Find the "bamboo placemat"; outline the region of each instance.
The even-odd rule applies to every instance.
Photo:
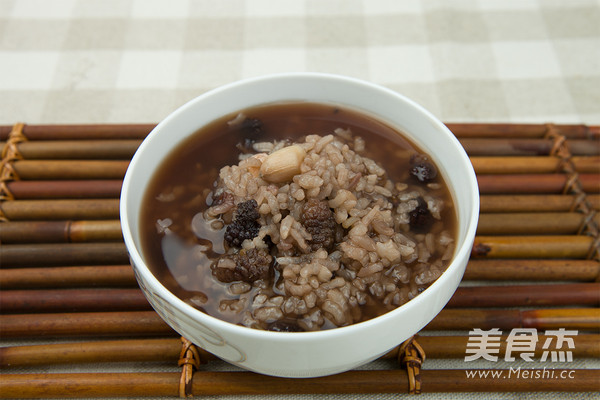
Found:
[[[356,370],[333,376],[311,379],[272,378],[248,372],[207,370],[202,363],[214,362],[213,355],[186,345],[151,309],[136,284],[120,232],[118,202],[121,182],[131,156],[154,125],[28,125],[0,126],[0,170],[0,336],[4,342],[55,340],[54,344],[9,345],[0,349],[0,397],[55,397],[178,396],[184,391],[198,395],[292,394],[319,393],[407,393],[411,363],[404,348],[391,351],[384,359],[403,359],[404,363],[391,362],[385,370]],[[533,329],[539,334],[532,358],[549,357],[549,347],[544,345],[557,330],[577,331],[569,348],[572,358],[600,358],[600,215],[600,126],[533,124],[447,124],[466,149],[475,168],[481,192],[481,213],[477,235],[463,284],[442,312],[425,328],[410,351],[422,347],[428,359],[465,359],[473,330],[501,330],[499,357],[504,356],[509,342],[507,334],[518,328]],[[600,369],[569,369],[569,364],[549,361],[535,366],[574,371],[572,380],[543,375],[538,379],[492,379],[481,376],[467,377],[464,369],[426,369],[415,368],[423,392],[599,391]],[[109,362],[141,363],[180,360],[185,372],[69,373],[32,374],[19,372],[19,368]],[[181,388],[180,379],[196,369],[188,388]]]

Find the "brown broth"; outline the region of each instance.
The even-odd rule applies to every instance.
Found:
[[[217,300],[239,298],[227,293],[227,284],[221,283],[212,276],[209,259],[225,252],[222,231],[197,232],[203,224],[197,222],[210,202],[211,190],[221,167],[238,163],[239,150],[235,147],[253,135],[238,126],[229,126],[227,122],[235,119],[237,112],[217,120],[196,132],[170,153],[151,180],[142,205],[140,219],[143,254],[152,272],[168,289],[188,303],[209,314],[233,323],[240,323],[241,317],[235,313],[220,312]],[[423,152],[394,129],[372,117],[352,110],[331,105],[308,103],[280,103],[251,108],[243,111],[246,116],[260,120],[263,125],[263,131],[256,141],[290,140],[294,142],[309,134],[327,135],[337,128],[351,129],[354,137],[358,136],[364,138],[366,150],[363,154],[379,163],[394,182],[410,182],[408,163],[411,155]],[[437,196],[443,197],[448,206],[442,215],[444,229],[456,232],[456,218],[451,196],[440,176],[438,181],[442,187],[435,190]],[[387,311],[374,301],[363,306],[365,319],[371,318]],[[175,234],[167,235],[159,232],[160,220]],[[252,300],[253,291],[245,295]]]

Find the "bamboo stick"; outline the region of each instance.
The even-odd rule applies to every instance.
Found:
[[[490,194],[480,196],[480,212],[485,213],[518,212],[570,212],[576,210],[580,200],[585,199],[590,205],[593,210],[600,211],[600,195],[588,195],[583,198],[573,195],[554,195],[550,194],[540,195],[531,194],[523,195],[495,195]]]
[[[469,341],[469,336],[453,335],[430,336],[418,335],[417,341],[425,351],[427,358],[447,359],[452,358],[463,358]],[[600,358],[600,335],[596,334],[579,334],[572,337],[576,347],[571,349],[574,358]],[[538,358],[541,357],[544,351],[542,344],[548,339],[555,339],[555,337],[545,335],[540,332],[538,335],[538,344],[534,350],[534,357]],[[507,349],[508,335],[502,335],[500,341],[500,354],[505,354]],[[383,357],[390,358],[397,357],[398,348],[397,347]]]
[[[546,309],[526,310],[506,309],[502,310],[492,309],[444,309],[423,329],[440,331],[449,330],[469,330],[474,328],[489,329],[511,329],[516,327],[546,329],[562,328],[569,329],[589,330],[591,331],[600,329],[600,309],[594,308],[570,309],[563,308],[559,309]]]
[[[23,134],[30,140],[100,140],[123,139],[143,139],[154,128],[156,124],[84,124],[80,125],[72,124],[67,124],[61,125],[57,124],[55,125],[25,125],[23,129]],[[6,140],[13,126],[0,126],[0,140]]]
[[[63,312],[67,313],[80,312],[113,311],[143,311],[152,310],[142,291],[138,289],[83,289],[76,288],[72,289],[28,290],[0,290],[0,308],[4,314],[22,313],[26,314],[37,313],[56,313]]]
[[[120,222],[119,220],[99,220],[97,221],[73,221],[68,224],[68,238],[70,242],[88,242],[111,241],[119,241],[123,240]]]
[[[0,309],[6,314],[20,313],[24,314],[39,313],[114,311],[129,311],[152,310],[140,289],[88,289],[74,288],[72,289],[25,290],[4,290],[0,292]],[[460,287],[448,303],[446,308],[551,306],[600,306],[600,283],[580,283],[575,284],[492,286]]]
[[[0,209],[5,216],[10,221],[33,220],[65,220],[98,219],[119,219],[119,199],[62,199],[60,200],[15,200],[0,202]]]
[[[91,160],[104,163],[108,167],[120,165],[116,161],[128,161],[132,157],[140,143],[139,141],[114,141],[110,142],[100,141],[77,141],[69,142],[70,146],[64,146],[62,141],[55,142],[22,142],[17,146],[24,160],[14,162],[15,167],[23,179],[38,179],[34,173],[44,172],[44,167],[61,168],[67,173],[73,173],[71,166],[76,166],[78,162],[90,171],[87,175],[94,178]],[[492,157],[474,156],[470,158],[477,174],[536,174],[561,172],[562,161],[559,157],[543,156],[496,156]],[[598,173],[600,166],[600,156],[575,156],[571,160],[577,172],[584,173]],[[0,142],[0,152],[4,146]],[[63,160],[63,164],[57,162]],[[86,161],[89,165],[82,162]]]
[[[0,232],[0,241],[4,243],[56,243],[79,242],[116,241],[122,240],[121,226],[119,220],[93,220],[91,221],[27,221],[7,222],[3,223]]]
[[[594,281],[600,279],[600,263],[595,260],[574,260],[562,259],[558,260],[522,259],[471,259],[468,264],[462,280],[482,280],[523,281]]]
[[[554,141],[550,139],[509,138],[461,138],[459,139],[466,152],[471,156],[543,156],[550,155],[554,145]],[[570,153],[574,156],[596,156],[600,155],[600,147],[596,140],[591,140],[573,139],[566,142],[569,148]]]
[[[2,268],[19,267],[27,267],[61,265],[63,266],[72,265],[80,265],[95,264],[104,265],[108,264],[121,265],[128,263],[129,259],[124,243],[120,242],[109,242],[105,243],[79,243],[57,244],[10,244],[0,246],[0,258],[2,261]]]
[[[3,224],[3,228],[0,232],[0,241],[7,243],[76,242],[111,241],[123,239],[119,220],[103,220],[101,221],[26,221],[8,222]],[[518,234],[522,235],[543,234],[549,235],[562,234],[577,234],[581,229],[586,217],[578,213],[496,213],[496,214],[480,214],[477,234],[482,235],[503,235]],[[600,225],[600,215],[597,215],[591,220]]]
[[[547,235],[562,234],[577,234],[586,220],[586,216],[580,213],[540,213],[482,213],[479,217],[477,232],[478,235],[506,235],[515,234],[520,235],[543,234]],[[590,220],[600,225],[600,215],[597,214]]]
[[[0,285],[4,290],[19,289],[27,289],[91,287],[128,287],[137,286],[131,266],[127,265],[118,265],[98,266],[51,267],[0,269]],[[600,263],[594,260],[538,260],[524,259],[520,260],[482,259],[469,260],[463,280],[542,281],[578,281],[587,282],[598,280],[600,273]]]
[[[540,174],[561,172],[563,162],[559,157],[541,156],[528,157],[530,156],[512,157],[504,156],[488,157],[476,156],[470,158],[476,174]],[[570,159],[578,173],[596,173],[600,172],[600,157],[596,156],[589,156],[585,157],[574,157]]]
[[[174,338],[162,338],[158,339],[133,339],[49,344],[0,347],[0,367],[7,368],[30,367],[34,366],[81,363],[122,362],[164,362],[170,360],[177,360],[181,349],[181,340]],[[427,359],[442,359],[463,358],[469,341],[469,336],[452,335],[430,336],[418,335],[417,340],[425,352]],[[570,350],[574,358],[600,358],[600,334],[579,334],[572,337],[575,346]],[[534,357],[539,358],[543,353],[542,345],[546,340],[554,338],[540,333],[538,337],[538,345],[534,350]],[[207,363],[218,358],[201,348],[197,347],[201,360]],[[500,339],[499,355],[506,352],[508,335],[502,335]],[[381,357],[385,359],[397,359],[399,347],[397,346]]]
[[[110,242],[106,243],[79,243],[57,244],[8,244],[0,247],[0,255],[3,261],[3,267],[33,267],[43,265],[74,265],[99,264],[124,264],[128,262],[127,250],[122,242]],[[567,236],[557,235],[555,236],[476,236],[471,254],[473,258],[517,258],[532,259],[565,258],[582,259],[587,257],[592,249],[594,239],[589,236]]]
[[[122,179],[127,169],[129,160],[19,160],[12,163],[14,169],[18,177],[25,180],[51,180],[80,179]],[[512,175],[551,174],[559,172],[560,160],[556,158],[544,157],[475,157],[471,159],[477,175]],[[576,170],[581,173],[587,173],[591,177],[583,177],[584,181],[599,175],[600,168],[599,157],[574,158]],[[545,177],[549,185],[559,178]]]
[[[131,311],[126,312],[63,313],[37,314],[13,314],[0,316],[0,336],[7,338],[58,337],[118,336],[137,335],[143,337],[175,334],[154,311]],[[600,312],[597,308],[567,309],[521,310],[473,309],[444,309],[426,326],[425,330],[469,330],[474,328],[489,329],[511,329],[517,327],[537,328],[541,329],[558,328],[588,330],[592,331],[600,329]]]
[[[511,307],[540,306],[600,306],[600,283],[580,283],[576,284],[519,285],[503,286],[483,286],[459,287],[446,306],[448,308],[487,307]]]
[[[73,288],[100,287],[137,287],[137,282],[134,276],[133,270],[130,265],[100,265],[96,266],[49,267],[33,268],[10,268],[0,269],[0,286],[3,290],[20,289],[50,289]]]
[[[8,190],[16,200],[43,199],[80,199],[103,198],[118,198],[121,192],[122,180],[71,180],[49,181],[22,181],[18,180],[5,183]]]
[[[508,174],[506,175],[480,175],[477,177],[479,188],[481,194],[538,194],[542,193],[553,194],[559,194],[564,192],[569,182],[569,177],[565,174]],[[597,194],[600,193],[600,174],[579,174],[578,179],[582,186],[582,190],[587,193]]]
[[[406,370],[397,370],[356,371],[316,378],[281,378],[242,371],[238,372],[202,371],[194,375],[191,393],[195,396],[251,395],[328,394],[408,393],[408,379]],[[67,397],[107,397],[178,396],[180,373],[81,373],[75,374],[61,373],[57,374],[12,374],[4,376],[0,384],[2,397],[44,398]],[[508,370],[480,370],[486,375],[467,376],[465,370],[421,370],[420,375],[423,393],[462,392],[540,392],[553,391],[576,392],[597,392],[600,370],[571,370],[557,370],[555,375],[539,367],[533,386],[530,378],[536,371],[528,368],[529,372]],[[490,373],[498,374],[498,379],[491,378]],[[562,371],[564,379],[557,379]]]
[[[563,136],[574,139],[591,139],[598,138],[600,134],[597,126],[559,124],[526,124],[504,123],[446,123],[446,125],[457,137],[464,138],[545,138],[551,129]]]
[[[15,181],[7,183],[7,187],[16,200],[31,199],[85,198],[119,198],[122,180],[93,180]],[[479,175],[478,181],[481,194],[559,194],[563,192],[570,178],[563,174],[516,174],[514,175]],[[580,174],[579,179],[585,192],[595,194],[600,193],[600,174]]]
[[[0,397],[5,398],[95,398],[110,397],[117,398],[179,396],[179,373],[81,373],[71,374],[59,373],[57,374],[5,374],[0,382]]]
[[[119,215],[119,199],[75,199],[15,200],[0,202],[0,208],[9,221],[30,220],[106,219],[117,219]],[[577,204],[577,196],[569,195],[484,195],[480,197],[482,213],[549,212],[568,212],[574,210]],[[600,195],[589,195],[585,197],[595,210],[600,211]]]
[[[55,140],[29,141],[21,142],[16,144],[16,149],[23,159],[30,160],[55,160],[59,159],[70,160],[95,159],[100,160],[116,160],[118,159],[129,160],[133,155],[141,143],[140,139],[92,140],[80,140]],[[0,142],[0,153],[6,144],[5,142]]]
[[[61,141],[23,142],[16,145],[17,149],[25,161],[34,165],[49,160],[89,160],[93,159],[102,161],[129,160],[133,155],[141,142],[140,140],[87,141],[77,140],[79,141]],[[562,161],[559,157],[551,156],[472,156],[471,161],[477,174],[549,173],[560,172],[562,165]],[[598,156],[575,156],[571,160],[577,172],[598,173],[600,160]],[[0,142],[0,152],[6,143]]]
[[[522,327],[542,329],[558,329],[562,328],[565,320],[571,321],[574,329],[596,331],[600,330],[600,309],[596,308],[590,309],[543,309],[525,310],[521,311]]]
[[[19,178],[25,180],[68,180],[99,179],[123,179],[130,161],[120,160],[37,160],[33,161],[27,160],[19,160],[12,163],[14,170]]]
[[[10,268],[0,269],[0,285],[4,290],[19,289],[49,289],[99,287],[137,287],[137,283],[130,265],[112,265],[100,266],[43,267],[37,268]],[[600,262],[593,260],[541,260],[523,259],[519,260],[505,259],[475,259],[469,261],[464,275],[463,280],[513,281],[552,281],[591,282],[599,279],[600,273]]]
[[[597,138],[599,134],[597,126],[566,124],[528,124],[506,123],[446,123],[447,127],[458,137],[479,137],[483,138],[494,137],[505,138],[509,137],[522,138],[544,138],[548,133],[550,129],[554,129],[557,133],[569,138],[590,139]],[[155,124],[122,124],[48,125],[38,125],[33,124],[24,126],[24,132],[30,140],[36,139],[40,140],[93,139],[143,138],[154,128]],[[5,140],[12,129],[12,125],[0,126],[0,140]]]
[[[476,258],[524,258],[537,259],[560,258],[569,258],[578,259],[587,258],[591,251],[594,239],[589,236],[567,236],[557,235],[555,236],[476,236],[472,250],[471,257]]]
[[[58,343],[42,345],[30,345],[6,347],[0,347],[0,368],[48,365],[82,363],[123,362],[160,362],[177,361],[182,345],[181,339],[171,338],[160,338],[158,339],[134,339],[65,343]],[[202,360],[214,360],[216,356],[198,347]],[[579,340],[575,344],[580,345]],[[581,350],[576,346],[577,351]]]
[[[119,220],[93,220],[91,221],[20,221],[4,223],[0,232],[0,241],[7,243],[29,243],[114,241],[123,239]],[[577,234],[586,220],[585,215],[578,213],[501,213],[489,214],[480,214],[477,232],[480,235],[503,235],[518,234],[522,235],[543,234],[548,235],[563,234]],[[596,215],[591,221],[600,224],[600,215]]]
[[[172,336],[177,334],[153,311],[132,311],[128,312],[108,312],[74,313],[32,314],[22,314],[0,315],[0,335],[4,338],[33,338],[42,336],[47,338],[58,337],[121,336],[125,337],[130,336],[149,337],[156,336]]]
[[[28,157],[24,160],[14,162],[15,168],[22,179],[51,179],[44,175],[40,178],[37,174],[43,174],[46,167],[56,171],[52,177],[58,176],[58,179],[69,179],[67,175],[75,173],[78,161],[85,172],[85,176],[91,179],[109,179],[98,175],[102,164],[107,168],[111,168],[120,171],[126,168],[126,163],[111,159],[124,158],[121,152],[96,161],[97,167],[91,160],[80,160],[85,156],[76,153],[64,160],[37,160],[32,157]],[[496,157],[471,157],[471,161],[477,174],[540,174],[561,172],[561,160],[557,157],[508,157],[498,156]],[[598,173],[599,167],[598,157],[586,156],[588,157],[573,157],[572,161],[577,172],[584,173]],[[64,170],[64,176],[57,174],[59,170]],[[101,157],[90,152],[91,157]],[[58,159],[60,155],[54,155],[53,159]],[[34,155],[43,154],[41,151]],[[133,151],[127,159],[131,158]]]
[[[509,329],[522,327],[521,314],[520,310],[490,310],[470,309],[466,310],[462,309],[443,309],[430,323],[423,328],[423,331],[469,330],[474,328],[487,329],[492,329],[496,328],[503,329]],[[571,320],[568,322],[572,323],[575,321]]]

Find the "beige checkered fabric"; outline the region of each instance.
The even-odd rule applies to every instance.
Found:
[[[168,0],[0,0],[0,124],[26,123],[122,123],[157,122],[183,103],[217,86],[240,79],[278,72],[309,71],[343,74],[375,82],[407,95],[447,122],[542,122],[600,124],[600,1],[591,0]],[[594,398],[589,394],[503,394],[469,394],[421,395],[419,399],[538,399],[575,399]],[[424,368],[507,368],[525,364],[478,360],[467,365],[463,360],[427,360]],[[400,395],[346,396],[341,395],[253,396],[257,399],[396,399]],[[87,370],[127,371],[128,365],[86,366]],[[599,367],[587,360],[574,360],[572,368]],[[148,365],[148,370],[178,370],[164,365]],[[71,372],[73,367],[53,367],[46,372]],[[369,369],[382,368],[380,360],[363,367]]]
[[[0,0],[0,123],[69,123],[156,122],[188,100],[216,86],[236,80],[274,72],[314,71],[344,74],[383,84],[416,100],[446,122],[543,122],[600,124],[600,8],[597,0],[462,0],[458,1],[378,0],[56,0]]]

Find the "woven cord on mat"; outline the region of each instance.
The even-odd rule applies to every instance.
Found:
[[[182,398],[189,398],[193,397],[192,390],[193,375],[195,371],[199,369],[200,364],[204,363],[198,350],[193,343],[184,337],[181,337],[182,345],[181,353],[177,364],[182,367],[182,372],[179,385],[179,396]]]
[[[414,335],[399,346],[398,353],[398,361],[402,367],[407,370],[408,386],[408,394],[420,394],[422,390],[420,373],[421,367],[426,358],[426,355],[424,350],[417,341],[417,335]],[[184,337],[181,337],[182,347],[178,361],[178,365],[182,367],[182,371],[179,384],[179,396],[182,398],[193,398],[192,388],[193,376],[195,371],[199,369],[200,364],[204,363],[198,350],[193,343]]]
[[[559,128],[552,124],[547,124],[547,131],[546,138],[553,140],[553,144],[550,155],[558,157],[561,159],[560,168],[568,177],[565,186],[563,190],[563,194],[571,194],[575,195],[577,200],[573,206],[572,211],[579,211],[585,216],[579,229],[577,235],[584,234],[591,236],[594,239],[588,253],[587,258],[590,259],[600,260],[600,230],[594,219],[596,212],[590,203],[579,179],[579,175],[573,162],[571,153],[565,136],[560,134]]]
[[[19,178],[12,164],[15,161],[23,158],[18,149],[17,144],[28,140],[23,133],[24,123],[15,123],[2,150],[0,162],[0,201],[5,200],[11,200],[14,198],[12,194],[9,190],[6,184],[7,182],[20,179]],[[5,221],[6,219],[0,209],[0,221]]]
[[[417,341],[417,335],[414,335],[400,345],[398,352],[398,360],[402,367],[407,370],[408,386],[408,394],[421,394],[421,378],[420,373],[421,367],[426,358],[425,351],[419,344]]]

